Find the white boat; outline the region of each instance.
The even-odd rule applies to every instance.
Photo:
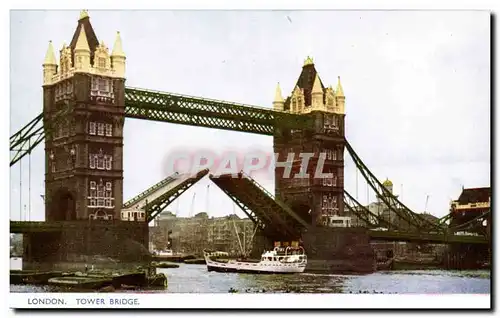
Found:
[[[262,255],[260,261],[232,260],[225,261],[221,260],[217,260],[217,255],[216,253],[204,251],[204,255],[208,271],[227,272],[254,273],[300,273],[304,272],[307,262],[307,257],[303,248],[301,247],[289,247],[283,248],[277,247],[270,251],[265,251]]]
[[[173,256],[173,252],[174,251],[166,249],[168,250],[157,251],[154,253],[158,256]]]

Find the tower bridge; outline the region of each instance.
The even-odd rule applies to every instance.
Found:
[[[455,211],[440,219],[430,219],[411,210],[394,195],[388,184],[381,183],[360,158],[345,138],[346,97],[339,77],[335,88],[324,85],[311,58],[306,59],[296,84],[290,95],[284,98],[278,83],[272,109],[210,99],[125,86],[126,58],[119,32],[110,54],[105,42],[99,42],[86,11],[82,12],[70,44],[61,48],[58,62],[51,41],[43,65],[43,111],[10,138],[11,166],[17,163],[41,143],[45,141],[45,222],[11,222],[11,232],[25,233],[25,263],[80,261],[83,254],[98,253],[136,260],[146,256],[143,246],[148,246],[148,223],[188,188],[210,172],[206,169],[194,175],[170,176],[127,202],[123,203],[123,129],[126,117],[252,133],[272,136],[274,152],[284,161],[291,152],[295,157],[304,152],[314,153],[305,170],[309,178],[283,178],[284,167],[275,167],[275,195],[271,194],[250,177],[242,174],[236,178],[226,175],[209,178],[242,209],[259,229],[257,248],[268,247],[274,240],[301,240],[312,260],[321,260],[324,268],[344,260],[353,268],[369,271],[373,253],[369,245],[370,240],[382,240],[489,246],[490,242],[489,232],[476,225],[477,236],[458,235],[465,225],[485,220],[490,227],[489,205],[483,207],[482,213],[466,220],[457,219]],[[389,215],[375,214],[352,197],[344,188],[344,167],[345,149],[369,186],[389,211]],[[355,228],[337,228],[331,223],[335,216],[355,217],[358,221]],[[291,163],[292,174],[302,171],[301,161],[296,160]],[[328,177],[317,178],[313,175],[320,163]],[[125,240],[136,247],[135,254],[126,253]],[[146,213],[131,217],[134,207]]]

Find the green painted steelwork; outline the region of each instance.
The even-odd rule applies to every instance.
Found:
[[[135,204],[159,189],[164,186],[174,181],[178,175],[176,172],[174,175],[169,176],[136,196],[123,204],[124,209],[128,208],[132,208]]]
[[[351,196],[348,192],[344,190],[344,196],[343,198],[345,207],[353,214],[365,222],[367,228],[374,228],[385,227],[389,229],[396,227],[398,229],[402,229],[396,225],[392,224],[381,217],[373,213],[368,209]]]
[[[51,134],[53,130],[46,128],[44,129],[43,121],[53,121],[56,123],[72,110],[72,104],[67,104],[64,108],[48,118],[44,118],[43,113],[37,116],[24,127],[10,137],[10,151],[12,156],[10,166],[12,166],[25,156],[32,153],[30,152],[46,138],[46,136]]]
[[[484,245],[491,244],[488,238],[484,236],[460,235],[456,235],[444,233],[407,232],[385,231],[381,231],[369,230],[368,232],[371,238],[375,240],[398,241],[414,242],[427,243],[442,243],[449,244],[453,243],[470,244],[480,244]]]
[[[407,226],[404,227],[409,231],[417,232],[422,231],[427,232],[432,231],[443,232],[447,229],[437,222],[433,223],[425,219],[421,216],[414,212],[401,202],[389,191],[382,184],[361,160],[347,140],[345,142],[346,149],[364,178],[377,195],[386,205],[391,212],[398,216],[399,220],[405,222]]]
[[[253,179],[240,173],[236,179],[232,175],[210,176],[211,180],[238,205],[257,226],[269,237],[285,239],[296,240],[300,237],[303,230],[308,227],[308,224],[294,213],[289,207],[275,198]]]
[[[197,182],[209,173],[209,169],[205,169],[186,179],[180,183],[157,198],[148,203],[145,207],[147,219],[145,220],[149,223],[157,216],[170,204],[182,194]]]
[[[196,126],[269,135],[273,135],[276,129],[283,128],[298,129],[313,128],[314,121],[312,117],[305,115],[300,115],[277,111],[270,108],[265,108],[224,101],[143,89],[126,87],[125,92],[125,117],[144,119]]]
[[[126,87],[125,92],[125,117],[134,118],[220,129],[268,135],[272,135],[281,129],[294,129],[313,128],[314,120],[311,116],[292,114],[271,109],[223,101],[170,93],[153,91],[144,89]],[[43,140],[49,131],[44,129],[42,119],[44,114],[40,114],[27,125],[10,137],[10,151],[15,153],[11,160],[10,166],[12,166],[29,153]],[[54,116],[55,119],[62,117],[69,110],[67,109]]]

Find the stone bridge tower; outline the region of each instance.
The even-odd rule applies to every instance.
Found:
[[[48,48],[43,65],[43,109],[45,136],[45,213],[47,225],[55,225],[56,230],[25,233],[24,240],[23,268],[63,268],[71,263],[89,264],[96,255],[108,257],[121,261],[121,266],[134,265],[148,259],[148,224],[143,221],[120,220],[123,203],[123,137],[125,98],[125,59],[120,34],[117,33],[111,54],[104,42],[98,40],[86,11],[82,11],[70,45],[63,44],[58,61],[51,42]]]
[[[284,167],[276,167],[275,174],[276,196],[287,203],[293,210],[314,226],[329,226],[330,216],[344,216],[343,199],[344,181],[345,109],[345,97],[339,78],[335,91],[332,86],[326,87],[321,80],[312,59],[308,57],[305,61],[300,75],[292,92],[285,100],[282,96],[281,89],[278,85],[273,106],[277,110],[314,117],[315,125],[312,130],[285,130],[274,137],[274,152],[279,154],[279,162],[285,162],[289,153],[294,153],[292,172],[289,178],[284,178]],[[294,178],[294,175],[300,172],[303,159],[299,157],[299,153],[314,153],[307,166],[308,178]],[[314,178],[317,168],[322,173],[330,176],[319,178]]]
[[[82,11],[70,45],[63,44],[58,64],[55,56],[53,46],[50,42],[43,66],[44,116],[44,127],[47,134],[45,151],[46,155],[45,189],[46,221],[61,221],[99,219],[106,220],[119,219],[123,198],[123,142],[125,59],[120,36],[118,32],[111,55],[104,42],[98,40],[86,11]],[[70,111],[57,120],[51,120],[58,112],[70,106]]]

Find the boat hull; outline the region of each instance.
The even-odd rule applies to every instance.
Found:
[[[300,273],[304,272],[307,263],[290,263],[286,264],[268,263],[270,262],[264,263],[260,262],[258,263],[254,263],[235,261],[223,262],[219,262],[206,257],[206,262],[208,271],[225,272],[253,273],[274,274],[287,274]]]
[[[292,274],[301,273],[304,271],[290,271],[286,272],[280,271],[274,271],[254,270],[237,268],[229,267],[225,267],[213,266],[207,265],[207,269],[210,273],[211,271],[215,272],[228,273],[236,273],[257,274]]]

